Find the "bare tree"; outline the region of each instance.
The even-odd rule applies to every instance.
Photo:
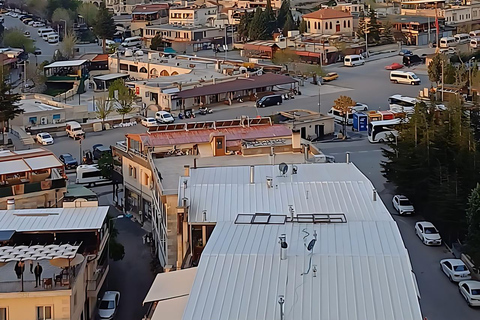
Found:
[[[115,109],[114,105],[110,99],[103,97],[96,99],[95,102],[97,118],[102,120],[102,129],[104,129],[104,124],[106,119],[111,113],[115,111]]]

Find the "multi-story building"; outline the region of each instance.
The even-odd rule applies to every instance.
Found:
[[[132,18],[130,26],[130,30],[135,34],[140,35],[142,31],[146,26],[153,25],[158,25],[168,23],[168,16],[169,4],[165,3],[147,4],[138,5],[133,9],[132,14]]]
[[[133,11],[138,4],[143,4],[150,3],[152,0],[81,0],[84,2],[94,3],[98,8],[103,1],[105,3],[106,7],[110,11],[115,15],[127,15],[132,14]]]
[[[452,6],[444,9],[444,13],[443,15],[445,19],[445,24],[449,26],[456,26],[458,27],[467,25],[480,24],[480,2],[476,2],[469,5],[459,6]]]
[[[321,9],[317,11],[303,15],[302,18],[306,21],[307,25],[307,33],[316,33],[326,35],[343,34],[341,35],[351,36],[353,33],[353,17],[351,13],[329,8]]]
[[[170,8],[169,15],[169,24],[177,25],[196,26],[214,26],[218,14],[217,7],[212,7],[203,5],[201,6],[179,7],[174,7]]]
[[[67,178],[64,171],[64,166],[55,156],[51,151],[40,148],[26,150],[14,151],[4,150],[0,152],[0,209],[7,209],[7,202],[15,201],[17,209],[32,209],[41,208],[62,207],[62,200],[63,196],[66,191],[66,182]]]
[[[17,210],[12,202],[7,210],[0,211],[0,231],[1,235],[0,258],[2,265],[0,269],[0,318],[11,320],[17,319],[28,320],[82,320],[95,318],[97,296],[105,280],[109,270],[107,255],[107,246],[109,235],[107,214],[110,207],[29,209]],[[36,267],[38,263],[43,269],[38,285],[30,268]]]

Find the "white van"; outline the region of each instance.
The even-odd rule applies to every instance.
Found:
[[[156,120],[161,123],[173,123],[174,121],[174,119],[171,114],[165,111],[158,111],[157,113],[156,111],[155,118]]]
[[[39,28],[37,32],[38,36],[43,36],[44,33],[51,33],[55,31],[52,28],[48,27],[44,28]]]
[[[344,122],[344,117],[340,111],[332,107],[327,113],[329,115],[333,117],[334,117],[334,121],[343,124]],[[353,113],[348,113],[347,116],[347,125],[352,125],[353,123]]]
[[[365,63],[365,62],[364,58],[360,55],[346,55],[344,59],[344,66],[351,66],[364,65]]]
[[[470,46],[472,49],[476,49],[480,47],[480,37],[475,37],[470,39]]]
[[[120,44],[124,47],[128,47],[141,46],[142,44],[142,37],[141,37],[135,36],[137,37],[133,37],[127,38]]]
[[[59,38],[58,34],[54,33],[50,33],[52,34],[49,34],[47,38],[47,42],[50,44],[54,44],[58,43],[59,39]]]
[[[457,44],[454,37],[444,37],[440,39],[440,45],[438,45],[442,48],[447,48],[452,46],[456,46]]]
[[[99,183],[107,183],[112,182],[101,175],[101,171],[97,165],[78,165],[76,171],[76,184],[87,184],[90,186],[94,186]]]
[[[470,36],[467,34],[456,34],[454,37],[455,41],[459,44],[466,43],[470,40]]]
[[[475,31],[471,31],[469,34],[471,38],[480,37],[480,30],[473,30]]]
[[[52,34],[56,34],[56,32],[54,31],[50,31],[52,32],[47,32],[42,34],[42,39],[46,41],[48,41],[48,36]]]
[[[406,84],[417,85],[421,83],[421,81],[416,74],[412,72],[400,71],[391,71],[390,74],[390,81],[394,82],[395,83],[402,83]]]

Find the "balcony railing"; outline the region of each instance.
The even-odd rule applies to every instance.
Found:
[[[107,262],[107,259],[105,259],[105,262],[101,265],[98,266],[93,275],[93,278],[88,280],[87,283],[87,290],[90,291],[96,291],[102,286],[105,279],[105,277],[108,273],[109,269],[109,266]]]

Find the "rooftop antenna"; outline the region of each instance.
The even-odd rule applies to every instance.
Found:
[[[284,320],[284,306],[285,300],[283,295],[279,295],[278,298],[278,302],[280,306],[280,320]]]

